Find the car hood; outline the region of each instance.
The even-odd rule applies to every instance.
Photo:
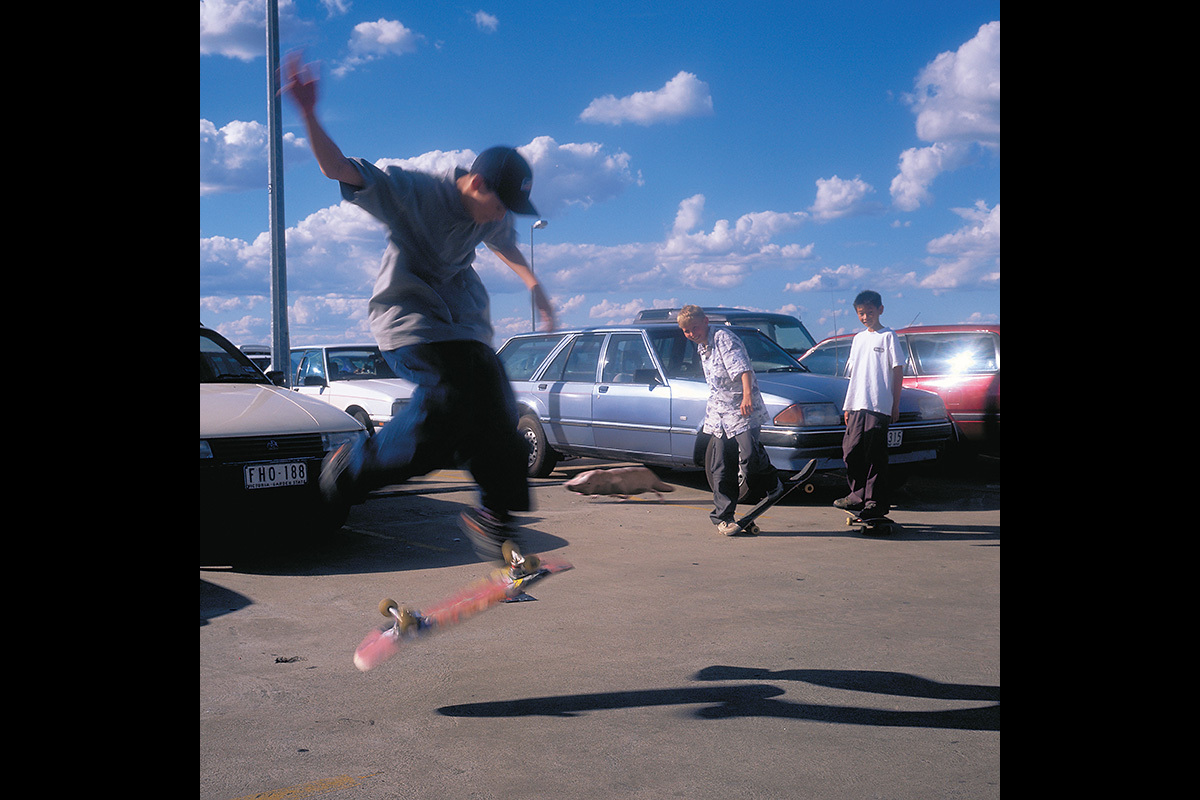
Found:
[[[326,403],[303,396],[280,387],[242,384],[201,384],[200,385],[200,437],[224,437],[258,435],[279,435],[358,430],[362,426],[342,411]]]
[[[416,384],[401,378],[375,378],[360,380],[341,380],[333,381],[328,387],[330,391],[342,396],[359,397],[385,397],[389,399],[403,399],[411,397]]]
[[[786,398],[791,402],[813,402],[826,401],[833,402],[839,411],[843,410],[850,379],[809,373],[784,373],[756,373],[759,388],[764,395],[771,394]],[[902,388],[900,405],[902,412],[914,412],[918,410],[922,398],[929,397],[932,393],[920,389]],[[809,397],[804,397],[801,393],[805,393]]]
[[[848,386],[848,379],[798,372],[761,372],[756,374],[757,383],[762,394],[772,394],[787,399],[788,403],[801,402],[833,402],[840,411],[843,405]]]

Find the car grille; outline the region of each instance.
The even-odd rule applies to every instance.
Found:
[[[323,457],[324,453],[321,436],[317,434],[232,438],[219,438],[207,440],[212,450],[214,460],[222,462],[234,462]]]

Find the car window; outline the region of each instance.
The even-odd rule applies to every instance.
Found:
[[[295,386],[305,386],[305,380],[311,377],[317,379],[325,379],[325,372],[322,353],[319,349],[305,351],[299,364]]]
[[[542,376],[542,380],[595,383],[596,375],[603,335],[599,334],[580,335],[558,354]]]
[[[241,351],[225,347],[220,342],[201,331],[200,340],[200,383],[229,382],[269,383],[261,371]]]
[[[835,376],[844,376],[850,348],[850,339],[843,342],[833,342],[821,345],[803,357],[802,363],[814,373]]]
[[[684,337],[681,330],[668,328],[649,330],[652,346],[669,379],[704,381],[704,373],[695,345]]]
[[[766,335],[759,332],[744,331],[737,334],[745,346],[755,372],[802,371],[802,369],[794,358]]]
[[[984,332],[967,332],[963,333],[921,334],[908,334],[906,339],[919,375],[931,375],[985,373],[995,372],[999,367],[999,359],[994,335]]]
[[[655,368],[641,335],[636,333],[630,334],[612,334],[606,352],[601,381],[607,383],[634,383],[638,371]]]
[[[562,338],[561,336],[544,336],[528,338],[513,339],[499,352],[499,357],[510,380],[520,381],[531,380],[536,370]]]
[[[363,380],[379,378],[396,378],[395,373],[386,362],[377,347],[365,348],[330,348],[327,353],[327,357],[330,381],[345,380]]]

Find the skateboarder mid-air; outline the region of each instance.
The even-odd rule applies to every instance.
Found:
[[[503,368],[493,350],[488,293],[473,266],[476,247],[482,242],[527,285],[548,329],[555,327],[551,304],[517,246],[513,214],[538,215],[529,197],[533,170],[513,147],[492,147],[480,153],[469,170],[458,168],[436,176],[391,165],[381,170],[362,158],[347,158],[324,130],[316,115],[318,79],[296,54],[285,63],[283,84],[304,119],[311,148],[324,175],[339,182],[342,198],[368,212],[387,226],[388,243],[368,306],[370,327],[384,357],[396,374],[416,384],[410,403],[374,436],[355,446],[344,445],[327,456],[319,479],[326,496],[360,499],[373,488],[462,464],[469,470],[480,490],[480,507],[463,512],[462,524],[480,557],[499,561],[503,543],[516,537],[512,513],[530,510],[526,443],[518,432],[516,403]]]

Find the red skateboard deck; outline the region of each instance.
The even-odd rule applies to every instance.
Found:
[[[385,662],[397,653],[406,643],[459,623],[498,604],[531,598],[524,593],[528,587],[550,575],[574,568],[569,562],[536,556],[521,556],[518,550],[505,543],[504,554],[510,566],[495,570],[490,576],[475,582],[425,611],[413,611],[388,598],[380,602],[379,611],[393,620],[393,625],[369,632],[354,652],[354,663],[359,670],[367,671]]]

